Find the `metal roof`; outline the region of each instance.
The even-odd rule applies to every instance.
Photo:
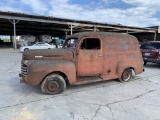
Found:
[[[135,37],[129,34],[125,34],[127,33],[123,34],[114,32],[93,32],[89,31],[91,32],[82,32],[76,33],[70,36],[69,38],[76,38],[77,37],[78,38],[86,36],[119,36],[120,37],[121,36],[126,37],[135,38]]]
[[[0,11],[0,35],[12,35],[13,33],[13,25],[11,22],[12,20],[16,20],[17,24],[16,25],[16,34],[19,35],[23,35],[27,34],[36,35],[46,34],[55,35],[65,35],[65,32],[68,32],[69,36],[72,28],[73,30],[73,34],[74,32],[89,31],[95,31],[114,32],[130,33],[139,32],[155,32],[155,29],[151,28],[146,28],[134,27],[119,25],[110,24],[94,22],[90,21],[85,21],[68,19],[52,17],[53,16],[48,16],[32,15],[23,13],[15,12],[6,12]]]

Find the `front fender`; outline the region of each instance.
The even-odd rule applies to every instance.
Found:
[[[76,69],[74,63],[70,61],[64,60],[29,60],[28,63],[27,67],[28,69],[28,74],[24,77],[26,77],[25,79],[25,83],[31,84],[32,85],[36,85],[40,83],[44,78],[47,75],[51,73],[59,71],[60,72],[64,73],[67,77],[70,84],[74,84],[72,83],[76,82]]]

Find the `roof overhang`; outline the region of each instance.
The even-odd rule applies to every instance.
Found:
[[[156,29],[152,28],[146,28],[134,27],[119,25],[110,24],[100,23],[88,21],[73,20],[69,19],[58,18],[50,16],[43,16],[31,15],[22,13],[8,12],[4,12],[0,11],[0,33],[1,35],[6,34],[11,35],[13,32],[13,26],[11,22],[12,20],[16,20],[17,23],[16,26],[17,35],[26,34],[31,34],[35,35],[40,34],[55,34],[59,35],[61,34],[65,34],[65,32],[70,32],[72,28],[74,32],[89,31],[96,31],[115,32],[127,33],[142,32],[147,32],[154,33]]]

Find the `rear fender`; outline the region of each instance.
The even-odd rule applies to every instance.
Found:
[[[126,68],[130,68],[134,70],[134,67],[131,65],[127,63],[129,62],[125,61],[121,61],[118,63],[117,72],[118,76],[120,79],[123,72]]]

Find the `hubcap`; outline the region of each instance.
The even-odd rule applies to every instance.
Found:
[[[47,82],[47,86],[49,91],[53,92],[59,89],[59,84],[55,81],[52,80]]]
[[[124,81],[128,81],[130,78],[130,74],[129,70],[125,70],[123,74],[123,79]]]

